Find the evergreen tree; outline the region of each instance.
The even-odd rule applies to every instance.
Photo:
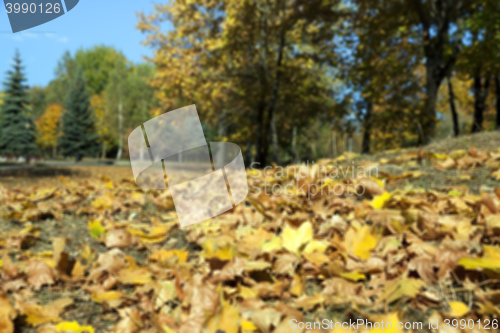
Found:
[[[99,150],[98,142],[99,136],[96,131],[95,119],[93,110],[90,106],[90,97],[86,89],[85,82],[81,70],[79,70],[68,92],[65,103],[65,112],[62,119],[62,133],[58,143],[61,153],[65,156],[74,156],[76,161],[80,161],[83,156],[95,156]]]
[[[21,65],[20,55],[17,51],[14,60],[13,69],[7,72],[7,80],[4,84],[6,88],[5,91],[4,101],[1,107],[0,120],[1,124],[0,137],[0,153],[8,155],[24,155],[28,164],[29,158],[36,150],[36,128],[28,108],[29,100],[27,86],[23,84],[26,80],[23,72],[24,66]]]

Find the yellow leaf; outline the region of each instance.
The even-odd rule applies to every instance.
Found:
[[[122,293],[117,291],[104,291],[98,293],[92,294],[91,298],[94,302],[98,303],[102,303],[112,301],[118,300],[126,296]]]
[[[106,208],[111,208],[112,204],[110,200],[107,198],[102,197],[98,197],[92,201],[91,206],[99,210],[108,209]]]
[[[221,312],[217,313],[209,320],[207,324],[208,328],[208,332],[213,333],[222,331],[226,333],[238,333],[239,327],[239,312],[237,307],[228,304],[224,304]]]
[[[323,253],[327,249],[328,245],[329,244],[323,241],[315,240],[314,239],[308,243],[304,249],[303,253],[309,253],[318,252]]]
[[[216,240],[212,238],[208,238],[203,244],[204,251],[202,253],[203,257],[208,259],[212,258],[216,258],[223,261],[228,261],[234,258],[236,252],[234,244],[228,244],[230,243],[222,244],[218,244]]]
[[[339,275],[347,280],[356,281],[354,282],[367,279],[365,278],[367,277],[363,274],[358,272],[344,272]]]
[[[248,298],[254,298],[258,296],[258,292],[250,288],[241,285],[238,287],[239,291],[239,296],[240,296],[245,299]]]
[[[42,306],[32,303],[28,303],[18,302],[18,307],[23,314],[26,315],[26,322],[34,326],[46,323],[60,321],[59,315],[63,311],[65,307],[73,303],[73,300],[68,298],[62,298]]]
[[[92,237],[96,239],[99,239],[102,234],[105,233],[105,229],[102,225],[100,221],[94,220],[96,221],[89,221],[88,224],[88,228]]]
[[[305,282],[303,277],[299,274],[295,274],[292,283],[290,290],[290,293],[295,296],[299,297],[305,294]]]
[[[303,247],[313,239],[313,231],[311,223],[308,221],[301,225],[298,229],[293,228],[289,226],[285,226],[281,236],[283,240],[283,247],[289,251],[298,254],[302,251]]]
[[[370,258],[370,253],[376,246],[382,235],[372,234],[371,228],[368,226],[363,226],[358,230],[351,228],[347,231],[344,237],[345,239],[343,244],[347,251],[357,256],[362,259],[366,259]]]
[[[387,286],[381,298],[388,303],[392,303],[392,302],[404,297],[408,297],[412,298],[416,297],[422,287],[425,286],[425,282],[423,280],[411,278],[402,278],[393,282]]]
[[[169,224],[164,224],[156,226],[147,232],[131,227],[126,229],[130,234],[139,236],[142,242],[147,243],[156,243],[163,242],[168,236],[168,232],[172,229],[173,224],[167,225]]]
[[[157,261],[169,267],[172,267],[178,264],[182,264],[186,262],[188,257],[189,252],[182,250],[165,250],[163,249],[152,254],[151,253],[150,260]]]
[[[433,153],[433,157],[437,159],[447,159],[448,157],[449,156],[445,154]]]
[[[450,310],[449,315],[455,318],[459,318],[464,316],[465,315],[469,312],[469,309],[467,305],[459,301],[451,301],[449,304]]]
[[[476,258],[462,258],[458,261],[458,265],[462,266],[467,269],[472,270],[476,270],[480,271],[485,270],[489,270],[500,274],[500,250],[497,246],[483,245],[483,256]]]
[[[177,296],[175,288],[175,285],[173,281],[163,281],[159,282],[159,291],[157,296],[155,305],[155,309],[157,309],[164,305],[167,302],[173,299]]]
[[[252,321],[246,319],[242,319],[240,323],[241,329],[242,329],[242,333],[253,333],[253,332],[258,330],[258,329],[252,322]]]
[[[384,184],[381,180],[377,178],[372,176],[373,177],[369,177],[373,180],[383,189],[384,188]]]
[[[166,325],[162,325],[161,327],[164,332],[165,333],[175,333],[175,331],[171,329],[167,326]]]
[[[466,155],[467,155],[467,151],[462,149],[459,150],[451,151],[450,156],[452,159],[457,159]]]
[[[383,194],[374,197],[371,202],[371,206],[375,209],[380,209],[384,208],[385,205],[392,197],[391,193],[385,192]]]
[[[125,284],[146,284],[152,280],[151,273],[145,268],[130,268],[126,269],[122,269],[118,275],[118,280]]]
[[[94,328],[90,326],[81,326],[75,321],[68,322],[67,320],[56,325],[57,332],[60,333],[94,333]]]
[[[282,242],[281,238],[277,237],[273,237],[272,239],[266,242],[262,245],[262,251],[265,252],[270,252],[279,250],[283,248]]]
[[[1,328],[3,333],[4,332],[10,333],[14,332],[14,325],[12,321],[17,315],[16,310],[12,306],[10,303],[8,296],[4,295],[6,296],[0,296],[0,330]]]

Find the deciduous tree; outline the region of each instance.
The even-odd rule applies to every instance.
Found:
[[[44,113],[36,120],[36,124],[38,133],[37,139],[37,143],[41,148],[48,149],[52,149],[52,157],[56,156],[57,152],[57,140],[60,128],[59,127],[61,119],[63,109],[61,105],[55,103],[49,105],[46,109]]]

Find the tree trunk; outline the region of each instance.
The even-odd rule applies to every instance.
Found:
[[[424,111],[417,122],[419,122],[422,128],[424,142],[429,143],[435,132],[436,122],[436,111],[435,109],[439,87],[442,82],[450,73],[456,61],[458,55],[460,42],[448,42],[448,35],[453,13],[455,12],[453,7],[457,2],[452,0],[444,1],[432,1],[429,7],[429,1],[421,0],[412,0],[416,12],[422,27],[423,41],[423,49],[425,57],[426,77],[426,99]],[[451,54],[447,55],[446,48],[449,46],[452,50]]]
[[[273,132],[273,126],[275,126],[275,109],[277,101],[279,89],[281,73],[281,67],[283,59],[284,47],[285,47],[286,31],[283,26],[280,37],[280,42],[278,50],[278,57],[276,63],[275,74],[272,92],[268,105],[262,110],[262,114],[259,114],[259,117],[264,115],[265,111],[267,111],[267,119],[265,128],[269,133],[269,131]],[[266,161],[269,147],[268,133],[262,133],[260,146],[259,160],[264,166]],[[277,148],[273,150],[276,156],[272,156],[277,163],[277,153],[279,149],[277,137],[277,130],[275,127],[274,131],[276,135],[271,137],[273,144],[273,149],[275,143]],[[285,17],[285,10],[286,2],[283,0],[282,16]],[[267,49],[267,35],[265,38]],[[258,124],[262,124],[262,122],[258,122]]]
[[[311,145],[311,149],[313,156],[313,163],[316,161],[314,161],[317,157],[317,155],[316,146],[314,142],[312,142]]]
[[[252,147],[252,143],[250,139],[248,139],[246,145],[245,160],[244,160],[246,168],[247,167],[249,167],[253,161],[252,160],[252,152],[251,154]]]
[[[475,100],[474,105],[474,116],[473,123],[471,131],[473,133],[481,132],[483,128],[484,112],[486,106],[485,102],[488,94],[490,79],[488,74],[484,80],[481,77],[479,69],[474,78],[474,96]]]
[[[496,129],[499,130],[500,128],[500,76],[495,76],[496,95]]]
[[[336,158],[338,154],[337,151],[337,141],[336,132],[334,131],[333,130],[331,135],[332,141],[332,150],[333,158]]]
[[[105,159],[106,157],[106,144],[104,141],[102,144],[102,148],[101,159]],[[142,161],[142,157],[141,155],[141,159]],[[142,151],[141,152],[142,154]]]
[[[370,152],[370,148],[371,126],[371,121],[373,109],[373,105],[371,100],[367,102],[366,111],[364,119],[363,139],[362,146],[362,153],[365,154],[369,154]]]
[[[293,163],[298,163],[299,159],[298,157],[297,146],[297,125],[294,124],[292,128],[292,140],[291,140],[293,159]]]
[[[264,120],[265,104],[262,99],[258,106],[257,115],[257,123],[256,121],[257,129],[257,133],[255,142],[256,148],[256,162],[261,163],[261,167],[265,167],[266,161],[267,149],[265,153],[264,148],[267,144],[267,136],[264,130],[265,127]]]
[[[449,76],[447,79],[449,95],[449,97],[450,110],[451,110],[454,129],[454,136],[457,137],[459,136],[459,128],[458,115],[456,109],[455,102],[455,98],[452,84]]]
[[[117,160],[120,160],[122,155],[123,141],[122,139],[123,135],[123,104],[121,100],[120,101],[118,105],[118,149],[116,157]]]
[[[422,138],[423,144],[429,143],[435,131],[436,117],[436,113],[435,109],[436,105],[438,92],[441,81],[437,75],[435,67],[438,67],[428,58],[426,65],[427,71],[426,94],[425,109],[423,114],[421,117],[420,122],[422,129]]]
[[[276,123],[276,114],[274,111],[273,114],[271,121],[271,133],[273,152],[273,159],[275,163],[279,165],[280,161],[279,160],[279,154],[278,135]]]
[[[223,141],[223,138],[227,135],[227,131],[226,118],[224,113],[223,113],[220,118],[218,124],[218,136],[220,141]],[[213,159],[217,159],[217,161],[221,161],[220,165],[224,160],[224,157],[226,153],[225,150],[225,145],[221,145],[221,149],[218,151],[218,155],[216,156],[212,156]]]

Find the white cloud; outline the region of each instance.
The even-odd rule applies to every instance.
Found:
[[[19,33],[7,34],[6,33],[7,36],[16,41],[22,42],[24,41],[38,39],[45,37],[53,40],[58,43],[67,43],[71,40],[68,37],[59,35],[55,33],[43,32],[45,33],[27,32],[17,32]]]
[[[65,36],[60,36],[55,33],[45,33],[45,36],[49,38],[53,39],[58,42],[61,43],[67,43],[69,42],[69,38]]]

